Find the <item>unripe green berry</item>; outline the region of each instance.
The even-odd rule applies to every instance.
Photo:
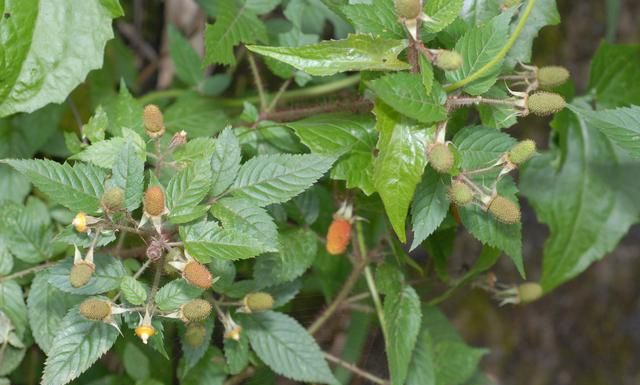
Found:
[[[397,15],[403,18],[408,19],[415,19],[419,17],[422,11],[422,0],[395,0],[395,4]]]
[[[519,142],[509,151],[508,156],[510,162],[516,165],[520,165],[524,163],[532,157],[536,150],[536,145],[533,140],[527,139]]]
[[[473,192],[469,186],[463,182],[459,181],[454,181],[449,189],[449,197],[452,202],[459,206],[465,206],[471,203],[473,199]]]
[[[532,302],[540,298],[543,294],[543,290],[540,284],[533,282],[529,282],[522,284],[517,287],[519,302],[522,303],[527,303]]]
[[[111,314],[111,305],[106,301],[93,298],[89,298],[82,302],[79,308],[79,311],[81,315],[88,319],[96,321],[100,321],[108,318]]]
[[[541,91],[528,96],[527,107],[531,113],[540,116],[547,116],[558,112],[565,108],[566,103],[563,97],[558,94]]]
[[[212,309],[211,305],[208,301],[201,299],[194,299],[181,306],[182,314],[187,321],[199,321],[203,320],[208,317]]]
[[[450,171],[454,164],[454,157],[452,152],[449,148],[447,144],[443,143],[436,143],[429,148],[428,158],[432,168],[437,171],[441,173],[446,173]]]
[[[105,210],[110,211],[121,211],[124,207],[124,192],[121,188],[117,187],[111,187],[104,192],[101,199],[101,203]]]
[[[565,67],[559,66],[547,66],[539,69],[537,73],[538,84],[541,89],[551,89],[560,85],[561,85],[567,81],[570,75],[569,71]]]
[[[499,221],[508,224],[515,224],[519,222],[521,218],[521,213],[519,207],[515,203],[508,199],[502,196],[498,195],[493,198],[489,204],[488,209],[489,213],[495,218]]]
[[[87,263],[82,262],[77,264],[73,265],[70,271],[69,278],[70,284],[75,288],[84,287],[90,280],[94,271],[94,267]]]
[[[444,50],[440,50],[436,57],[434,64],[438,67],[446,71],[454,71],[459,69],[462,65],[462,56],[458,53],[454,51]]]
[[[203,342],[206,335],[206,330],[205,326],[200,323],[189,323],[186,328],[184,336],[184,339],[187,345],[194,348],[202,345]]]
[[[269,310],[273,307],[274,302],[273,298],[269,293],[263,292],[254,292],[246,295],[243,300],[246,311],[247,310],[250,312],[259,312]]]

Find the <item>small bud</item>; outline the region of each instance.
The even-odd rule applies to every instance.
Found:
[[[532,157],[536,150],[536,145],[533,140],[527,139],[519,142],[510,150],[508,154],[508,158],[510,162],[516,165],[520,165],[524,163]]]
[[[70,284],[75,288],[79,288],[85,286],[90,280],[94,272],[95,267],[88,263],[82,262],[73,265],[70,271],[69,278]]]
[[[329,254],[334,255],[338,255],[344,253],[350,243],[352,228],[352,224],[350,220],[341,217],[335,214],[333,220],[329,226],[326,238],[326,249]]]
[[[538,283],[532,282],[528,282],[518,286],[517,288],[519,303],[529,303],[534,301],[538,299],[543,295],[543,291],[542,287]]]
[[[101,199],[101,203],[103,207],[106,211],[119,211],[124,209],[124,192],[121,188],[117,187],[113,187],[106,190],[103,194]]]
[[[201,321],[208,317],[212,309],[211,305],[208,301],[201,299],[194,299],[182,305],[181,309],[183,317],[188,321]]]
[[[143,202],[144,210],[148,215],[153,216],[160,216],[164,211],[164,192],[160,186],[155,185],[150,187],[145,191]]]
[[[263,292],[254,292],[246,295],[243,300],[244,310],[251,313],[256,312],[260,312],[272,309],[274,302],[273,297],[269,293]]]
[[[395,0],[395,6],[398,17],[399,16],[406,19],[415,19],[419,17],[422,12],[422,0]]]
[[[440,50],[437,55],[434,64],[438,67],[446,71],[454,71],[459,69],[462,65],[462,56],[458,53],[454,51],[444,50]]]
[[[512,201],[502,196],[498,195],[491,200],[488,206],[488,210],[491,215],[499,221],[508,224],[515,224],[519,222],[521,218],[520,208]]]
[[[155,262],[161,259],[164,254],[164,244],[162,239],[153,238],[147,248],[146,253],[148,259]]]
[[[560,66],[547,66],[539,69],[537,73],[538,84],[541,89],[551,89],[563,84],[569,79],[570,74],[568,70],[564,67]]]
[[[200,323],[189,323],[186,328],[184,336],[184,339],[187,345],[194,348],[201,346],[204,341],[206,334],[206,330],[205,326]]]
[[[459,206],[465,206],[472,202],[473,198],[473,193],[471,189],[468,185],[463,182],[459,181],[454,181],[451,185],[449,189],[449,197],[452,202]]]
[[[547,116],[558,112],[565,108],[566,104],[565,100],[559,94],[546,92],[538,92],[528,96],[527,107],[530,112],[539,116]]]
[[[172,150],[178,147],[187,143],[187,132],[183,130],[182,131],[175,133],[171,139],[170,143],[169,144],[167,149]]]
[[[79,311],[81,315],[88,319],[96,321],[101,321],[107,319],[111,316],[111,304],[106,301],[93,298],[89,298],[82,302],[79,308]]]
[[[202,289],[207,289],[211,287],[213,282],[212,276],[208,269],[203,265],[195,261],[189,261],[184,267],[183,273],[183,277],[191,284]]]
[[[76,230],[77,231],[81,233],[87,232],[88,229],[87,224],[87,215],[83,212],[78,212],[74,218],[72,222],[72,224]]]
[[[452,152],[449,148],[447,144],[441,143],[436,143],[430,147],[428,155],[429,160],[431,167],[435,170],[440,173],[446,173],[450,171],[454,164],[454,157]]]
[[[145,106],[143,113],[143,120],[145,131],[150,138],[156,138],[164,134],[165,130],[163,115],[160,109],[155,105],[152,104]]]

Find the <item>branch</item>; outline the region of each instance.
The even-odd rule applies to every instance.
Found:
[[[8,281],[22,277],[29,274],[38,272],[39,271],[44,270],[50,267],[56,263],[50,261],[43,264],[35,266],[0,278],[0,283]]]
[[[351,363],[345,361],[325,351],[324,355],[326,359],[339,365],[355,374],[368,380],[376,384],[385,385],[390,385],[389,381],[376,376],[364,370],[359,368],[355,365]]]
[[[386,331],[386,326],[383,308],[371,270],[367,263],[364,270],[365,278],[374,303],[381,328],[385,342],[385,346],[388,343]],[[356,226],[356,234],[358,242],[358,247],[360,255],[367,255],[366,245],[365,243],[362,226],[360,222],[356,220],[355,228]]]
[[[251,52],[248,52],[248,59],[256,88],[257,89],[260,102],[260,110],[262,111],[266,110],[267,106],[267,100],[264,86],[253,55]]]

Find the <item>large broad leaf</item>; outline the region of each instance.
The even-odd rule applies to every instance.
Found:
[[[358,3],[346,5],[341,9],[345,15],[354,26],[357,33],[367,33],[390,39],[402,39],[407,37],[407,32],[398,19],[393,0],[374,0],[370,3]]]
[[[286,63],[315,76],[326,76],[335,74],[340,72],[369,70],[386,71],[395,71],[409,69],[410,65],[399,60],[397,56],[407,45],[406,40],[392,40],[374,37],[367,35],[354,34],[347,37],[347,39],[326,41],[316,44],[299,47],[246,46],[249,50]]]
[[[202,71],[200,67],[200,58],[190,43],[174,25],[168,25],[168,42],[170,55],[175,65],[177,77],[189,86],[194,86],[201,82],[203,78]]]
[[[626,150],[632,155],[636,157],[640,157],[640,106],[635,106],[606,110],[601,110],[595,111],[588,108],[581,108],[570,105],[569,108],[573,111],[590,126],[598,129],[613,142]]]
[[[0,226],[0,232],[4,234],[5,247],[17,258],[25,262],[33,264],[38,263],[50,257],[53,252],[52,242],[53,234],[50,224],[50,219],[49,210],[43,202],[34,197],[30,197],[25,207],[16,204],[10,203],[5,204],[0,210],[0,217],[3,223]]]
[[[141,202],[143,193],[144,174],[144,161],[140,158],[136,149],[133,143],[129,141],[124,145],[114,163],[112,171],[112,179],[113,185],[119,187],[124,191],[125,205],[126,209],[130,212],[138,208]]]
[[[426,20],[423,25],[426,30],[431,33],[436,33],[441,31],[456,19],[460,13],[464,2],[464,0],[430,0],[425,3],[424,10],[425,14],[432,20]]]
[[[91,0],[76,2],[61,2],[54,0],[22,0],[15,2],[3,2],[3,21],[0,25],[1,44],[3,48],[0,54],[0,71],[3,75],[3,80],[0,84],[0,117],[21,111],[30,112],[51,103],[61,103],[76,86],[83,81],[89,71],[102,66],[103,52],[106,42],[113,37],[111,19],[117,15],[101,1]]]
[[[8,281],[0,283],[0,309],[9,319],[18,337],[22,338],[27,328],[27,308],[24,302],[22,289],[16,281]]]
[[[256,260],[254,267],[254,279],[261,285],[265,287],[291,281],[302,275],[312,264],[315,258],[317,251],[317,241],[315,233],[309,230],[300,229],[282,234],[280,238],[280,245],[281,251],[276,254],[269,254],[262,256]]]
[[[125,268],[120,260],[110,256],[102,255],[94,255],[94,261],[96,268],[89,282],[84,286],[77,288],[73,287],[69,281],[69,274],[70,270],[73,265],[73,258],[68,258],[58,263],[49,270],[48,278],[51,285],[67,293],[89,295],[100,294],[118,288],[122,277],[127,275]]]
[[[376,189],[380,195],[393,228],[401,241],[406,242],[405,225],[405,219],[417,185],[420,181],[424,169],[427,162],[425,154],[425,144],[427,137],[425,130],[413,125],[413,121],[404,118],[383,103],[377,103],[374,111],[377,121],[377,128],[380,133],[378,147],[380,151],[375,162],[374,178]]]
[[[242,165],[235,181],[229,190],[233,195],[246,198],[260,206],[284,202],[303,192],[319,179],[330,167],[336,158],[312,154],[298,155],[279,154],[254,157]]]
[[[218,195],[224,192],[233,182],[240,168],[241,154],[240,143],[230,127],[223,130],[216,140],[211,159],[212,175],[212,185],[211,194]]]
[[[405,286],[400,291],[386,295],[384,306],[384,315],[386,324],[387,344],[386,348],[391,380],[391,385],[403,385],[407,376],[412,353],[420,330],[421,318],[420,300],[414,289],[409,286]]]
[[[229,120],[223,110],[206,98],[193,93],[189,93],[180,98],[165,111],[164,118],[165,125],[168,132],[175,133],[179,132],[183,130],[187,133],[189,138],[204,137],[209,137],[218,133],[227,125]]]
[[[270,311],[244,316],[240,320],[244,330],[248,335],[251,346],[261,360],[275,372],[288,378],[298,381],[331,384],[338,384],[330,370],[317,343],[299,323],[285,314]]]
[[[595,94],[595,98],[598,104],[608,108],[620,106],[627,106],[632,104],[640,105],[640,45],[614,45],[603,42],[598,49],[591,64],[589,78],[589,87]]]
[[[211,169],[209,160],[203,159],[193,163],[173,176],[166,187],[167,207],[169,211],[169,218],[175,223],[180,223],[185,222],[172,217],[172,212],[181,213],[198,205],[209,193],[211,184]]]
[[[456,44],[455,51],[462,55],[463,60],[462,67],[455,71],[450,71],[446,72],[446,79],[452,82],[459,81],[474,73],[494,59],[507,41],[509,36],[509,23],[513,13],[512,11],[507,11],[495,17],[489,22],[479,27],[470,28]],[[468,84],[464,87],[464,91],[473,95],[478,95],[484,93],[495,83],[501,67],[500,61],[488,71],[480,78]]]
[[[139,134],[144,134],[143,121],[143,106],[138,100],[133,97],[127,88],[124,80],[121,79],[119,93],[106,107],[109,121],[109,129],[113,135],[120,135],[124,127],[132,130]]]
[[[75,211],[82,211],[92,214],[97,213],[100,208],[100,198],[103,192],[103,182],[105,178],[105,172],[99,168],[82,164],[77,164],[72,167],[68,163],[62,164],[49,160],[22,160],[10,159],[4,161],[24,175],[53,201]]]
[[[371,81],[367,82],[368,87],[372,89],[380,99],[397,111],[405,115],[424,123],[432,123],[447,119],[447,112],[443,105],[446,100],[441,92],[437,92],[427,93],[419,74],[404,72],[400,73],[390,74]]]
[[[240,43],[254,43],[257,41],[267,41],[267,35],[264,23],[259,19],[254,11],[244,3],[241,7],[237,6],[236,0],[229,0],[222,7],[218,7],[215,24],[212,25],[208,24],[205,33],[205,38],[206,54],[204,60],[205,64],[218,63],[228,65],[234,65],[236,62],[233,50],[234,46]]]
[[[105,353],[113,346],[119,334],[117,329],[105,323],[88,320],[80,315],[77,307],[73,307],[61,322],[58,333],[52,343],[46,363],[41,383],[43,385],[63,385],[76,378],[88,369]]]
[[[447,195],[448,185],[443,177],[431,168],[425,171],[420,183],[417,187],[414,200],[411,207],[412,225],[414,236],[411,247],[412,250],[422,243],[425,239],[435,231],[445,218],[449,209],[449,200]]]
[[[550,152],[532,159],[522,173],[521,182],[522,190],[533,206],[540,221],[549,226],[551,234],[545,245],[541,283],[546,292],[578,274],[612,250],[631,225],[637,221],[640,208],[637,197],[640,186],[638,178],[629,177],[640,172],[640,163],[631,161],[628,155],[617,148],[589,122],[569,111],[563,111],[552,121],[552,126],[563,138],[566,148],[553,148]],[[579,102],[575,105],[585,110],[589,108],[586,103]]]
[[[204,222],[189,227],[186,233],[185,242],[185,247],[190,254],[199,261],[203,263],[207,263],[214,259],[220,259],[233,260],[251,258],[256,256],[266,251],[262,243],[240,229],[230,227],[226,228],[222,228],[214,222]]]

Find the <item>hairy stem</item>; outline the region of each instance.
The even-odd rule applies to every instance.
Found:
[[[385,341],[385,345],[387,342],[386,326],[383,308],[371,270],[368,264],[367,264],[364,269],[365,278],[375,307]],[[367,255],[367,251],[361,222],[357,221],[355,225],[360,255]]]
[[[342,367],[361,377],[370,381],[376,384],[385,385],[390,385],[389,381],[376,376],[362,369],[351,363],[345,361],[325,351],[324,355],[327,360],[337,364]]]
[[[43,264],[31,267],[21,271],[5,276],[0,278],[0,283],[8,281],[22,277],[32,273],[35,273],[39,271],[44,270],[50,267],[56,263],[51,261],[50,261]]]
[[[515,106],[516,101],[512,98],[506,99],[498,99],[488,98],[481,96],[477,96],[475,97],[450,97],[447,102],[447,106],[451,108],[455,108],[465,106],[482,104],[495,105],[511,106]]]
[[[257,89],[260,102],[260,110],[262,111],[266,110],[267,106],[267,100],[264,86],[258,69],[253,54],[250,52],[248,52],[248,59],[256,88]]]

